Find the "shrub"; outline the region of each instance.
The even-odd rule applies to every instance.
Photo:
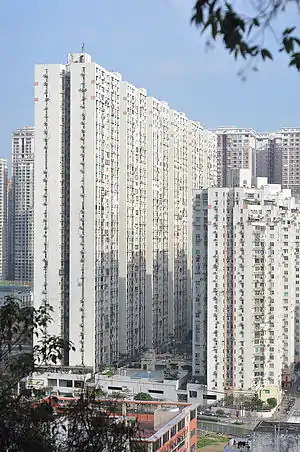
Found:
[[[277,405],[277,399],[275,398],[269,398],[268,397],[267,402],[270,408],[275,408]]]

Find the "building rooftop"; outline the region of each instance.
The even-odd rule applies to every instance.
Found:
[[[164,378],[164,372],[162,371],[139,371],[135,373],[134,373],[131,375],[130,376],[131,379],[142,379],[147,378],[145,379],[163,380]]]
[[[94,404],[102,404],[104,410],[113,404],[114,408],[113,416],[120,421],[123,419],[130,419],[135,418],[139,425],[139,438],[148,442],[155,442],[173,427],[178,424],[178,428],[175,435],[179,435],[186,427],[185,421],[181,422],[191,411],[198,409],[198,404],[174,402],[141,401],[131,400],[122,400],[101,399],[95,400]],[[39,401],[37,405],[43,402],[50,403],[58,412],[62,412],[69,404],[75,402],[79,398],[74,398],[59,396],[49,396]],[[193,419],[196,419],[196,412],[194,412]]]
[[[26,288],[30,289],[31,287],[31,283],[26,281],[15,281],[3,280],[1,281],[0,282],[0,290],[5,290],[9,288]]]

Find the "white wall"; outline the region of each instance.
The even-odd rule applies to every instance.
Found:
[[[53,320],[48,329],[50,334],[61,335],[61,297],[60,286],[61,250],[61,179],[62,175],[61,168],[61,142],[62,138],[61,119],[61,74],[64,67],[60,65],[37,65],[35,69],[35,129],[36,133],[35,142],[36,150],[34,160],[35,166],[34,197],[35,201],[34,210],[35,221],[34,228],[34,245],[35,249],[34,270],[34,306],[39,307],[42,303],[47,303],[53,307]],[[45,159],[44,139],[46,130],[48,130],[47,163]],[[48,81],[48,94],[49,100],[47,103],[45,94],[47,79]],[[45,114],[46,103],[48,107],[48,119]],[[48,197],[44,198],[46,187]],[[48,70],[48,78],[43,77]]]

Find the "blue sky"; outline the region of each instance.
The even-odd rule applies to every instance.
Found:
[[[220,46],[211,51],[205,51],[205,41],[190,24],[192,0],[55,0],[48,1],[27,0],[13,0],[2,5],[2,20],[0,28],[1,54],[1,65],[0,78],[2,88],[0,118],[1,148],[0,156],[11,156],[11,133],[16,128],[33,124],[33,88],[35,63],[64,63],[68,52],[80,51],[82,42],[95,61],[107,68],[122,73],[124,79],[140,87],[146,88],[149,94],[167,102],[172,107],[184,112],[192,119],[198,120],[206,127],[213,128],[219,125],[232,125],[254,128],[261,131],[277,129],[283,126],[300,126],[299,92],[300,76],[294,69],[288,69],[284,59],[261,66],[259,73],[249,73],[248,81],[242,82],[236,75],[242,63],[236,63]]]

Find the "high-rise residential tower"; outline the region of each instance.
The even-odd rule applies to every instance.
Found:
[[[253,176],[255,175],[255,133],[253,129],[244,129],[232,127],[221,127],[216,130],[218,141],[218,187],[228,187],[232,186],[231,176],[232,170],[241,169],[250,169]]]
[[[7,277],[8,267],[8,219],[7,212],[8,204],[7,200],[8,184],[8,164],[7,159],[0,158],[0,279],[4,281]]]
[[[11,244],[12,248],[11,254],[10,275],[8,279],[33,283],[33,271],[34,245],[33,241],[34,229],[34,128],[29,126],[16,130],[12,135],[12,200],[10,222]]]
[[[300,210],[289,190],[282,190],[280,185],[268,185],[266,178],[258,178],[256,188],[211,188],[194,192],[193,279],[194,336],[193,341],[193,374],[210,388],[222,392],[226,388],[245,389],[276,385],[281,387],[282,381],[290,380],[294,356],[295,304],[299,306],[299,252]]]
[[[282,128],[280,132],[282,140],[281,167],[281,183],[283,188],[287,188],[291,190],[293,196],[300,200],[300,128]]]
[[[7,280],[13,280],[13,224],[13,184],[11,178],[7,184]]]
[[[65,357],[64,363],[100,366],[118,361],[120,357],[138,355],[146,348],[165,349],[172,343],[182,341],[191,328],[192,317],[191,288],[192,246],[192,189],[216,184],[216,135],[203,129],[200,124],[189,120],[184,114],[171,110],[166,103],[147,96],[147,92],[121,80],[120,74],[108,71],[92,61],[88,54],[69,54],[67,65],[37,65],[35,73],[35,250],[34,299],[52,305],[55,322],[51,326],[53,332],[73,341],[77,351]]]
[[[269,182],[273,184],[282,184],[282,172],[283,166],[282,162],[283,154],[283,145],[282,134],[279,132],[272,133],[256,133],[256,175],[259,177],[267,177]],[[289,188],[287,185],[283,188]]]
[[[280,183],[283,187],[291,190],[292,195],[298,199],[300,198],[300,128],[283,128],[277,132],[264,134],[256,134],[256,173],[260,176],[266,176],[271,183]]]

